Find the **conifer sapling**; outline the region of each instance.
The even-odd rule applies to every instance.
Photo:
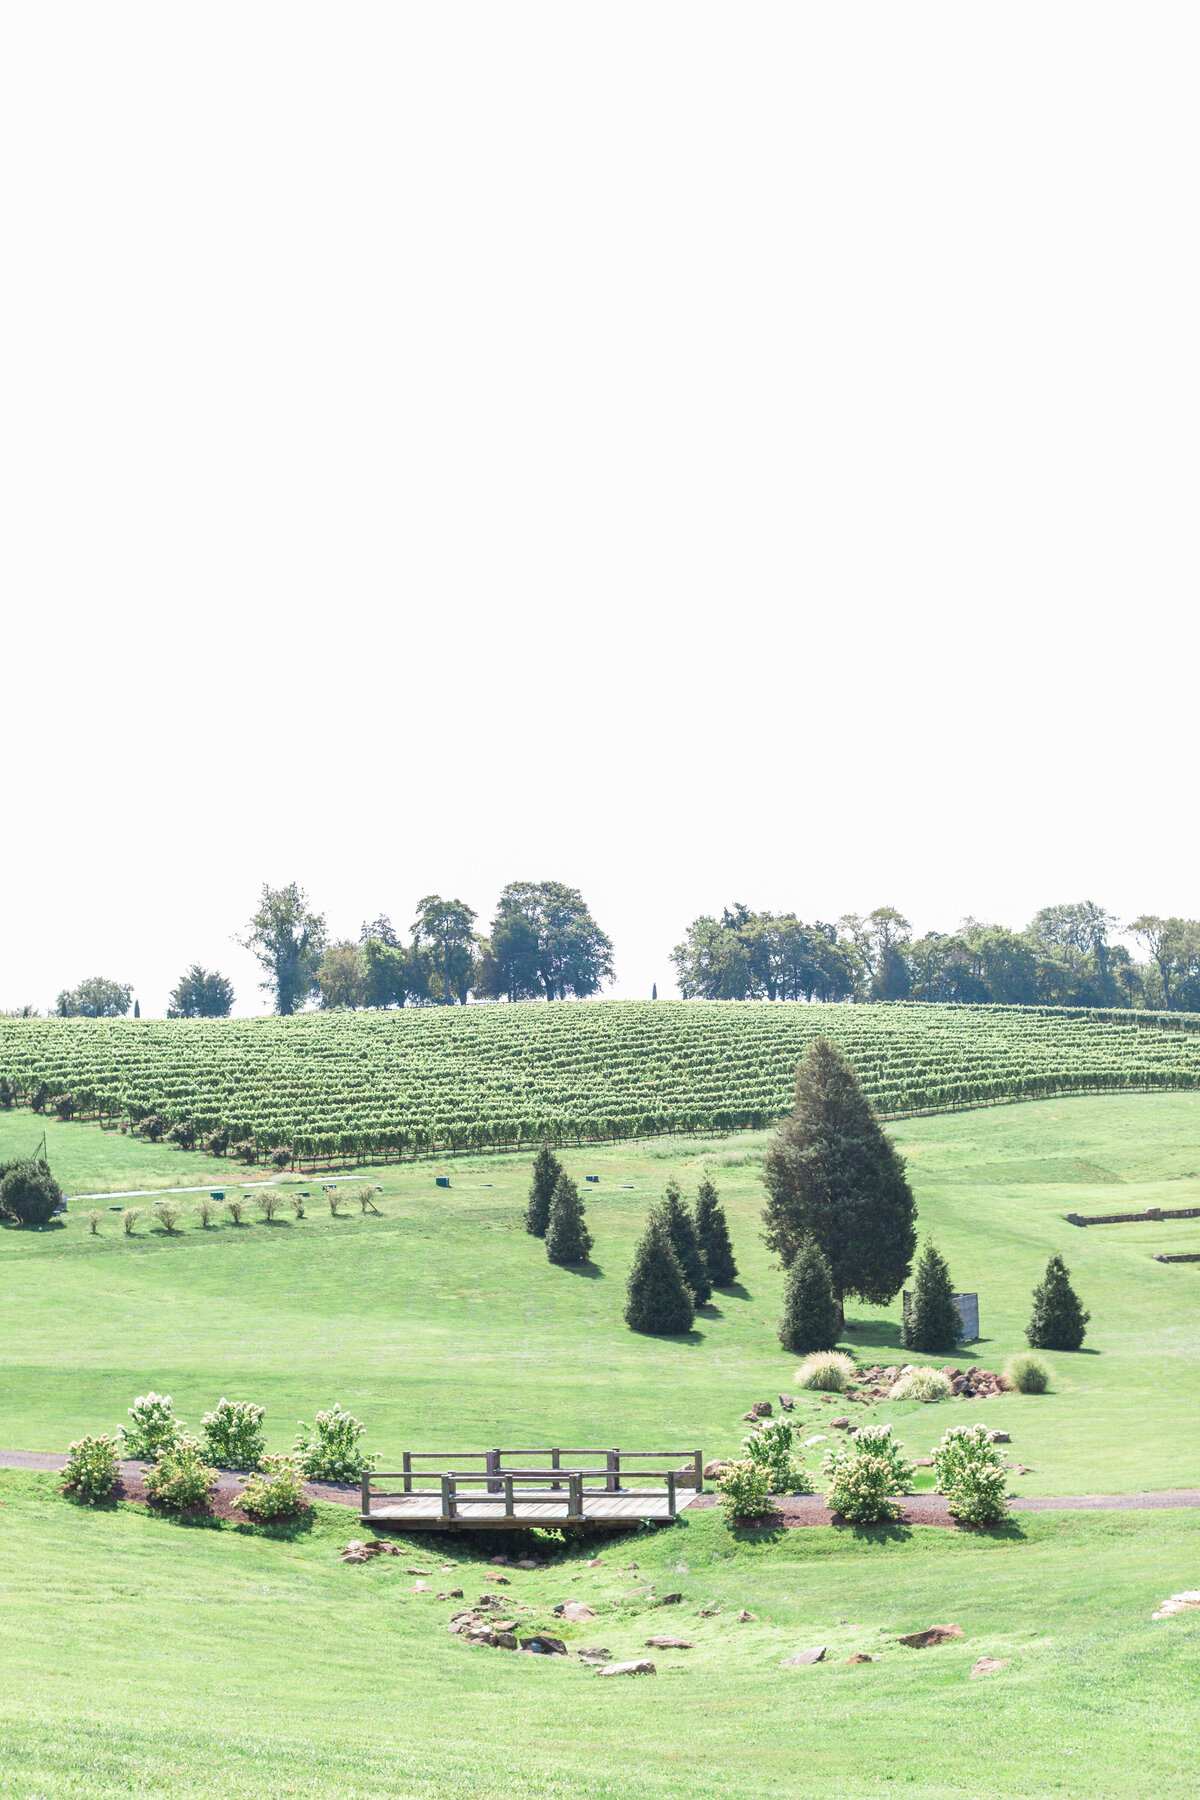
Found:
[[[691,1294],[667,1232],[660,1210],[656,1208],[651,1214],[637,1249],[627,1282],[627,1302],[624,1316],[631,1329],[646,1334],[672,1335],[686,1333],[694,1323],[694,1308]]]
[[[726,1219],[715,1185],[707,1173],[699,1184],[695,1212],[696,1234],[713,1288],[727,1287],[736,1280],[737,1270]]]
[[[783,1347],[798,1354],[832,1350],[836,1345],[841,1323],[839,1309],[833,1293],[829,1263],[816,1240],[810,1236],[802,1240],[786,1277],[783,1311],[779,1326],[779,1338]]]
[[[678,1183],[673,1178],[668,1181],[664,1197],[655,1210],[660,1213],[686,1283],[692,1294],[694,1306],[703,1306],[712,1299],[712,1283],[700,1245],[693,1216],[683,1203]]]
[[[1070,1284],[1069,1273],[1060,1254],[1055,1254],[1049,1259],[1044,1278],[1034,1290],[1032,1316],[1025,1333],[1031,1347],[1043,1349],[1074,1350],[1081,1348],[1090,1314],[1083,1309]]]
[[[560,1175],[554,1191],[545,1238],[546,1252],[550,1262],[562,1266],[578,1266],[588,1263],[592,1246],[592,1238],[586,1227],[584,1209],[576,1183],[564,1172]]]
[[[953,1286],[948,1266],[931,1241],[927,1241],[918,1261],[914,1291],[902,1332],[904,1347],[926,1353],[952,1353],[963,1334],[961,1317],[953,1298]]]
[[[548,1146],[542,1146],[533,1164],[533,1175],[525,1217],[526,1231],[544,1239],[549,1221],[550,1206],[555,1187],[562,1172],[562,1166]]]

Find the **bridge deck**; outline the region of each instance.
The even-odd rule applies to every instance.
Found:
[[[515,1500],[511,1514],[506,1512],[503,1499],[473,1502],[457,1511],[453,1518],[444,1518],[438,1497],[416,1495],[382,1501],[361,1514],[363,1525],[413,1529],[432,1529],[444,1531],[480,1529],[527,1529],[531,1527],[635,1524],[642,1519],[667,1522],[673,1517],[666,1494],[626,1496],[620,1493],[584,1493],[582,1514],[573,1516],[567,1511],[566,1496],[552,1500]],[[681,1512],[698,1497],[691,1490],[678,1492],[674,1512]]]

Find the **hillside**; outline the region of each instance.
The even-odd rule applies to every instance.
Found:
[[[674,1130],[755,1128],[770,1122],[789,1106],[795,1064],[809,1041],[823,1032],[844,1046],[880,1113],[890,1116],[1077,1090],[1195,1087],[1200,1081],[1200,1033],[1157,1015],[991,1007],[595,1002],[320,1014],[220,1021],[72,1020],[0,1021],[0,1069],[26,1098],[41,1083],[47,1105],[65,1093],[76,1116],[163,1120],[164,1129],[182,1122],[199,1137],[223,1127],[233,1142],[252,1142],[259,1154],[286,1145],[302,1156],[366,1156],[569,1138],[627,1137]]]

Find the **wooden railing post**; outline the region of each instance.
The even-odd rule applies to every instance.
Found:
[[[611,1491],[620,1491],[621,1486],[620,1479],[620,1455],[619,1448],[613,1448],[609,1453],[610,1465],[614,1472],[614,1479],[612,1483]]]
[[[561,1452],[559,1448],[551,1448],[551,1466],[553,1470],[559,1470],[561,1465],[560,1460]],[[555,1481],[550,1484],[551,1491],[561,1491],[561,1483]]]
[[[497,1448],[485,1451],[485,1472],[489,1478],[487,1482],[487,1493],[497,1493],[501,1491],[501,1484],[496,1478],[499,1470],[501,1451]]]
[[[505,1511],[505,1516],[510,1519],[515,1517],[513,1482],[511,1475],[506,1475],[503,1480]]]
[[[618,1484],[616,1471],[617,1465],[617,1452],[611,1449],[606,1454],[606,1464],[608,1472],[606,1476],[606,1491],[615,1492]]]
[[[581,1517],[583,1512],[582,1487],[583,1476],[578,1472],[570,1472],[568,1476],[569,1502],[569,1512],[572,1517],[577,1518]]]
[[[370,1515],[371,1505],[370,1478],[369,1473],[363,1473],[361,1480],[361,1512],[365,1516]]]
[[[701,1450],[696,1450],[694,1454],[694,1468],[693,1485],[695,1492],[699,1493],[703,1492],[703,1454]]]
[[[676,1515],[676,1472],[669,1469],[666,1474],[667,1489],[669,1516],[673,1519]]]
[[[402,1469],[405,1493],[412,1493],[411,1452],[404,1452],[402,1459]]]
[[[444,1473],[441,1477],[441,1494],[442,1516],[447,1519],[452,1519],[456,1517],[456,1501],[452,1476]]]

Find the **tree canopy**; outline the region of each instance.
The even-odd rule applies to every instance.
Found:
[[[418,914],[413,926],[413,948],[428,970],[427,989],[429,997],[442,1004],[466,1003],[476,975],[475,912],[460,899],[444,899],[438,895],[428,895],[418,903]]]
[[[129,1011],[132,997],[132,986],[97,976],[83,981],[74,989],[61,991],[57,997],[55,1011],[59,1017],[108,1018],[124,1017]]]
[[[260,905],[249,923],[246,937],[237,940],[256,955],[266,974],[259,986],[273,995],[277,1013],[289,1016],[310,997],[316,985],[317,972],[326,944],[325,916],[311,911],[303,891],[295,882],[277,890],[264,883]]]
[[[226,977],[215,971],[209,971],[194,963],[186,971],[170,994],[167,1017],[185,1019],[227,1017],[230,1013],[234,998],[233,984]]]
[[[488,940],[482,945],[478,990],[481,996],[506,1000],[584,998],[594,994],[613,973],[612,944],[594,920],[579,891],[555,881],[509,883],[503,890]]]
[[[829,1262],[835,1298],[841,1310],[846,1295],[855,1294],[872,1304],[885,1305],[899,1292],[909,1271],[916,1242],[914,1200],[904,1173],[904,1162],[881,1127],[847,1060],[827,1039],[814,1040],[798,1066],[794,1111],[780,1122],[766,1154],[763,1178],[769,1197],[763,1214],[765,1242],[789,1268],[806,1237],[813,1237]]]

